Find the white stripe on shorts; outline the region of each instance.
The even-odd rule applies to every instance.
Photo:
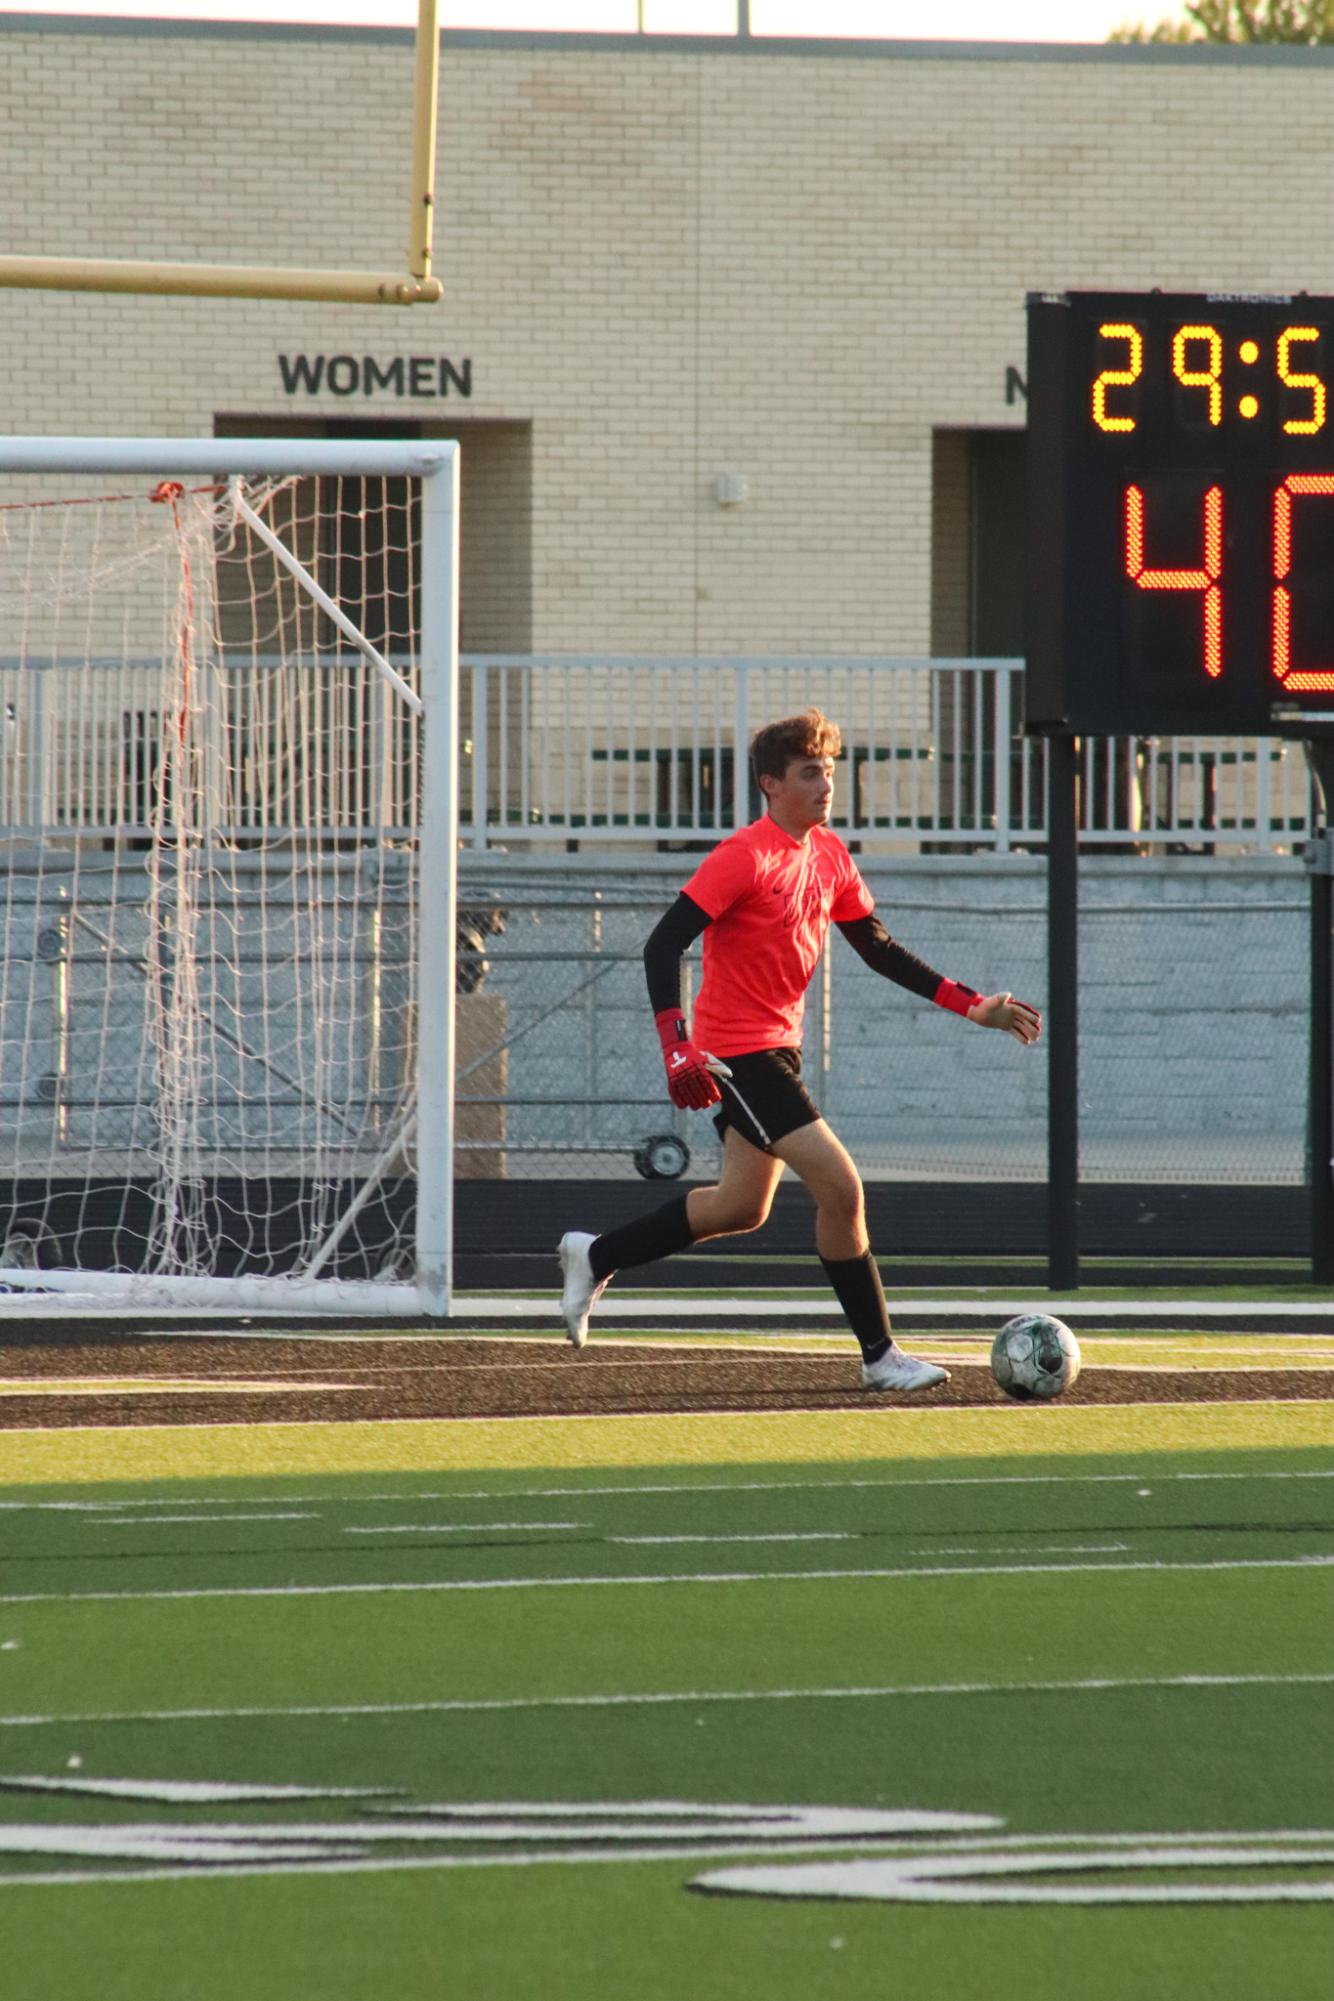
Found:
[[[768,1149],[773,1143],[762,1123],[732,1080],[719,1078],[721,1087],[730,1091],[760,1137],[761,1144]]]

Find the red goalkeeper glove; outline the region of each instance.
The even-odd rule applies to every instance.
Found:
[[[685,1021],[679,1010],[667,1009],[655,1015],[655,1023],[664,1055],[669,1093],[674,1104],[683,1109],[704,1109],[720,1101],[721,1094],[710,1067],[716,1061],[689,1039]]]

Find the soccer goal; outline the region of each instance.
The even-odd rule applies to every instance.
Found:
[[[0,1313],[317,1312],[447,1316],[451,1303],[458,686],[458,466],[456,445],[350,441],[7,439],[0,453]]]

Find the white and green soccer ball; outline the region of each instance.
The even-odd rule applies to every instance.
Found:
[[[1039,1313],[1025,1313],[1010,1319],[999,1331],[993,1342],[990,1359],[993,1376],[1004,1393],[1017,1400],[1049,1400],[1058,1396],[1078,1379],[1081,1367],[1080,1350],[1071,1329],[1058,1319]]]

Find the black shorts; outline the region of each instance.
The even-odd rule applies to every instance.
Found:
[[[774,1143],[822,1116],[800,1078],[801,1056],[798,1048],[783,1047],[723,1058],[732,1074],[731,1081],[717,1078],[723,1105],[713,1121],[721,1139],[730,1128],[760,1150],[770,1152]]]

